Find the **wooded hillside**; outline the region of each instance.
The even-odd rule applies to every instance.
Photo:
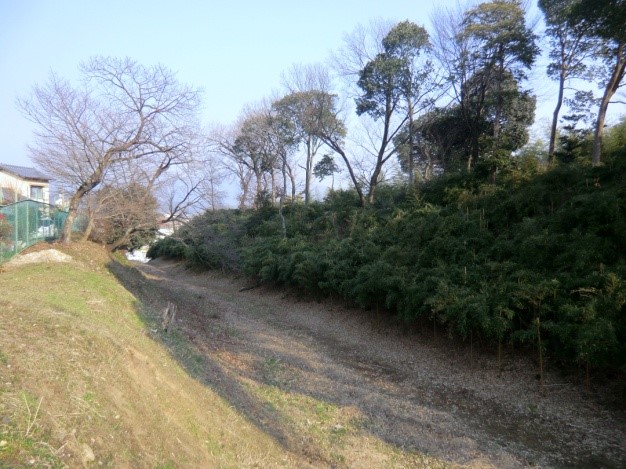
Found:
[[[298,288],[314,296],[339,298],[352,305],[384,311],[409,323],[431,324],[436,333],[446,333],[490,348],[500,355],[503,344],[536,351],[542,377],[543,361],[580,366],[582,370],[597,369],[626,370],[626,149],[623,124],[612,128],[606,140],[606,165],[597,167],[575,161],[547,170],[541,168],[533,154],[516,156],[514,165],[494,183],[489,175],[478,171],[443,175],[411,191],[402,185],[381,187],[376,203],[363,209],[355,192],[345,191],[330,192],[324,202],[287,205],[283,210],[286,233],[283,237],[278,210],[269,204],[258,210],[205,212],[176,234],[154,245],[148,255],[177,257],[206,268],[241,271],[264,282]],[[588,160],[590,141],[580,142],[581,160]]]

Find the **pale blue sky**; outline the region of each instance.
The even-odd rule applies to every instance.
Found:
[[[0,162],[30,165],[26,148],[31,136],[30,124],[15,107],[16,97],[27,95],[34,84],[45,82],[51,71],[70,80],[77,75],[78,63],[95,55],[130,57],[146,65],[161,63],[176,72],[180,81],[204,89],[203,123],[232,123],[245,104],[257,102],[279,88],[281,74],[293,64],[322,62],[342,45],[343,37],[357,26],[378,18],[402,21],[408,19],[425,26],[434,6],[443,2],[434,0],[326,0],[304,1],[287,0],[241,1],[182,0],[176,1],[144,0],[0,0],[0,141],[1,145]]]
[[[26,147],[31,137],[31,125],[18,111],[15,104],[17,96],[26,96],[35,84],[46,82],[51,71],[70,80],[76,77],[79,63],[95,55],[129,57],[147,65],[161,63],[176,72],[180,81],[204,89],[203,123],[231,124],[246,104],[258,102],[280,88],[281,74],[293,64],[323,62],[343,44],[343,38],[360,24],[366,24],[374,19],[409,20],[429,27],[429,18],[436,6],[456,4],[456,0],[328,0],[302,1],[291,0],[239,1],[183,0],[173,1],[151,0],[0,0],[0,162],[30,165]],[[538,122],[545,122],[554,104],[553,86],[545,77],[545,60],[534,67],[532,88],[538,96]],[[612,116],[619,115],[619,110],[613,109]]]

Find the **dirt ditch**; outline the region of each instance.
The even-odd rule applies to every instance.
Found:
[[[474,353],[471,360],[467,349],[446,345],[446,339],[433,340],[388,324],[360,312],[326,304],[298,301],[279,292],[260,288],[242,291],[246,281],[210,273],[194,273],[175,263],[159,260],[136,266],[137,271],[114,266],[114,272],[142,301],[161,311],[169,300],[178,306],[175,327],[196,355],[207,359],[198,362],[195,372],[208,385],[219,391],[236,408],[291,451],[304,455],[315,465],[336,465],[318,452],[314,444],[302,440],[274,410],[251,396],[244,383],[260,382],[292,394],[312,397],[359,414],[358,432],[369,434],[402,451],[424,453],[458,465],[485,467],[626,467],[626,419],[623,411],[607,408],[585,394],[581,386],[566,381],[562,376],[547,373],[545,393],[539,393],[535,367],[526,358],[507,357],[505,367],[500,371],[494,356]],[[352,466],[348,456],[343,465]]]

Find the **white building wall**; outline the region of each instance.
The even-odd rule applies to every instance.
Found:
[[[30,186],[38,186],[43,187],[43,202],[49,203],[49,184],[41,181],[27,181],[4,172],[0,170],[0,188],[7,188],[12,190],[14,194],[16,193],[26,198],[30,198]]]

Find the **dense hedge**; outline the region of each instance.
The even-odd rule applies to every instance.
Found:
[[[626,370],[626,156],[623,147],[616,149],[608,164],[600,168],[570,165],[543,172],[521,165],[493,185],[475,175],[444,176],[420,188],[419,194],[408,194],[400,187],[382,187],[375,205],[362,210],[354,193],[334,192],[322,203],[286,206],[287,238],[281,238],[278,214],[271,208],[249,213],[229,212],[203,215],[179,232],[180,241],[165,240],[154,246],[150,255],[164,254],[184,258],[205,267],[237,269],[266,282],[299,287],[315,294],[338,296],[361,307],[384,308],[408,322],[434,321],[458,337],[478,339],[487,344],[520,343],[536,349],[563,363]]]
[[[201,268],[228,271],[238,271],[240,264],[238,243],[245,233],[245,223],[251,214],[243,214],[235,210],[224,210],[226,211],[208,212],[195,218],[176,231],[175,236],[163,238],[151,246],[147,254],[149,258],[166,257],[185,260],[190,264]]]

